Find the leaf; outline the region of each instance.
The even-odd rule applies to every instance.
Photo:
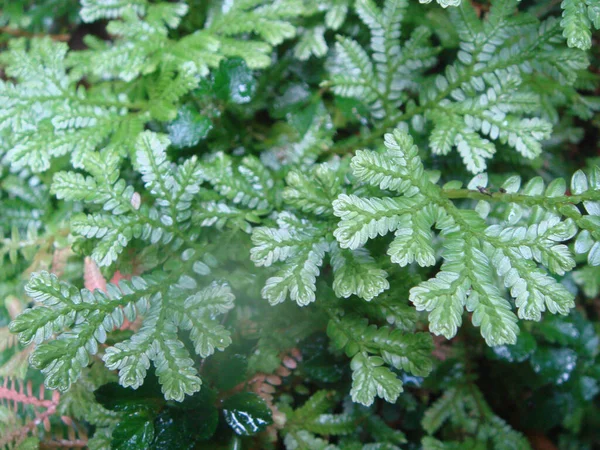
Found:
[[[94,397],[96,401],[106,408],[113,411],[130,411],[138,409],[157,410],[164,403],[164,399],[160,392],[160,387],[157,379],[152,372],[146,378],[144,383],[137,389],[126,388],[116,383],[108,383],[101,386],[94,391]]]
[[[294,56],[301,61],[309,60],[310,56],[321,57],[325,55],[327,51],[327,44],[324,37],[325,30],[325,26],[316,26],[306,30],[305,30],[294,49]]]
[[[352,360],[351,365],[353,373],[352,378],[353,380],[351,394],[353,401],[369,406],[374,402],[375,397],[380,397],[391,403],[395,403],[398,397],[403,390],[402,383],[395,374],[387,368],[383,366],[383,360],[378,357],[365,355],[359,352]]]
[[[118,421],[112,436],[111,447],[127,450],[143,450],[147,449],[154,438],[154,428],[152,420],[147,411],[143,410],[127,412],[127,415]]]
[[[284,442],[286,450],[299,450],[305,448],[309,448],[312,450],[338,450],[339,448],[325,440],[317,437],[311,433],[305,430],[300,430],[296,433],[289,433],[285,435]]]
[[[256,81],[253,76],[252,72],[247,66],[243,59],[239,58],[233,58],[221,61],[219,67],[214,73],[214,81],[213,88],[217,97],[224,101],[236,104],[245,104],[251,101],[256,89]]]
[[[569,380],[577,362],[577,354],[574,350],[567,348],[557,348],[541,347],[536,350],[531,359],[531,365],[535,373],[539,375],[544,383],[552,383],[558,385],[563,384]]]
[[[430,330],[435,334],[444,336],[449,339],[454,336],[462,322],[462,312],[465,304],[466,292],[466,288],[464,282],[457,274],[441,271],[434,278],[411,289],[410,299],[415,305],[418,310],[424,310],[431,311],[429,316],[430,324]]]
[[[591,46],[591,26],[590,19],[588,18],[586,1],[582,0],[565,0],[560,4],[563,10],[562,19],[560,23],[563,28],[563,35],[567,40],[567,44],[571,47],[575,47],[584,50],[588,50]]]
[[[429,434],[433,434],[437,432],[444,423],[452,414],[452,404],[456,401],[456,396],[461,394],[456,389],[452,388],[445,391],[442,396],[433,403],[430,408],[428,408],[423,417],[422,421],[422,425],[425,431]]]
[[[235,394],[223,402],[223,413],[226,421],[236,434],[244,436],[250,436],[262,431],[272,423],[272,415],[270,410],[264,402],[258,395],[248,392],[244,392]]]
[[[207,388],[178,407],[168,407],[162,410],[156,417],[154,422],[155,436],[151,449],[159,450],[192,449],[198,441],[210,439],[216,431],[218,424],[218,409],[214,406],[215,394]]]
[[[177,117],[173,121],[168,124],[167,129],[170,142],[174,147],[179,148],[193,147],[198,144],[201,140],[206,138],[208,134],[213,127],[212,121],[206,116],[200,114],[190,105],[185,105],[180,107],[177,113]]]
[[[573,175],[571,181],[571,189],[572,193],[576,195],[584,192],[588,190],[588,181],[586,176],[584,172],[578,169]]]
[[[387,278],[387,272],[377,268],[374,260],[365,249],[358,249],[354,250],[340,249],[336,242],[331,244],[331,264],[333,268],[334,278],[333,288],[338,297],[348,298],[352,294],[369,301],[390,287]]]
[[[109,3],[104,2],[101,0],[82,0],[81,3],[82,7],[79,14],[83,21],[87,23],[95,22],[100,19],[113,19],[122,15],[129,8],[133,8],[138,13],[145,11],[146,0],[114,0]]]

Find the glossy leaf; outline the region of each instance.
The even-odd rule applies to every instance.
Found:
[[[247,392],[243,392],[234,395],[223,402],[222,408],[223,414],[227,423],[237,435],[250,436],[260,432],[272,423],[272,415],[270,410],[261,398],[253,393]]]

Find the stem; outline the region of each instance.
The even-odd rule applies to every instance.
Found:
[[[525,194],[496,192],[488,194],[479,191],[466,189],[440,190],[442,196],[448,199],[464,199],[481,200],[497,202],[517,203],[529,206],[542,205],[552,207],[556,207],[569,204],[579,204],[585,201],[596,201],[600,200],[600,191],[590,190],[578,195],[553,197],[548,197],[541,195],[530,196]]]
[[[7,34],[16,37],[37,38],[48,37],[55,41],[66,42],[71,39],[71,34],[56,34],[54,35],[50,34],[42,33],[37,34],[14,28],[6,26],[0,28],[0,33]]]

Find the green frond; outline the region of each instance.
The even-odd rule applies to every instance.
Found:
[[[376,297],[382,292],[389,288],[389,284],[387,280],[387,273],[377,267],[374,260],[364,248],[352,250],[344,249],[340,249],[336,243],[332,243],[331,248],[331,265],[333,269],[334,279],[333,288],[337,296],[345,298],[355,295],[368,301]]]
[[[411,290],[410,299],[418,309],[428,311],[431,331],[449,338],[455,335],[462,321],[463,308],[473,312],[472,319],[490,346],[515,342],[518,333],[517,318],[497,283],[496,275],[500,277],[514,299],[520,319],[540,320],[542,311],[565,315],[574,307],[573,295],[546,271],[562,275],[574,268],[575,262],[570,249],[564,244],[576,235],[578,228],[582,229],[576,249],[579,253],[591,252],[590,262],[594,264],[597,227],[592,231],[595,214],[599,212],[594,199],[598,196],[596,168],[591,172],[589,184],[586,175],[580,171],[574,175],[571,190],[579,198],[565,196],[565,183],[555,182],[545,192],[541,178],[532,179],[518,195],[520,180],[513,177],[504,184],[505,199],[500,192],[496,200],[510,203],[507,213],[509,224],[486,225],[485,218],[491,207],[479,189],[485,189],[488,175],[475,177],[468,187],[483,197],[476,208],[483,216],[474,211],[459,209],[444,194],[454,192],[452,185],[440,190],[425,173],[418,157],[418,151],[407,134],[397,130],[386,137],[387,152],[357,151],[351,165],[357,180],[403,195],[365,198],[342,193],[333,203],[335,215],[341,219],[334,234],[342,248],[360,249],[368,240],[396,231],[396,236],[387,249],[392,261],[404,266],[415,261],[422,267],[435,265],[437,259],[433,241],[432,227],[439,229],[443,243],[441,271],[431,280],[423,282]],[[517,225],[523,214],[523,208],[530,208],[538,218],[534,225]],[[591,214],[585,217],[573,206],[567,206],[573,201],[583,204]]]
[[[24,311],[11,323],[11,331],[19,334],[19,339],[25,344],[32,342],[38,343],[30,359],[31,364],[45,374],[47,387],[65,392],[79,377],[83,368],[89,364],[91,355],[98,353],[98,345],[105,342],[108,333],[122,325],[124,319],[134,320],[138,314],[142,314],[148,310],[152,288],[148,283],[140,278],[136,278],[129,282],[123,282],[119,288],[111,285],[107,294],[99,291],[78,290],[45,271],[33,276],[26,288],[27,294],[42,305]],[[43,342],[51,338],[53,334],[61,334],[61,339]]]
[[[340,349],[344,349],[347,355],[352,358],[351,367],[353,371],[353,387],[351,393],[353,400],[367,406],[372,404],[376,396],[383,398],[389,402],[394,403],[403,389],[401,380],[384,363],[398,370],[403,370],[412,374],[421,376],[429,374],[432,368],[430,356],[433,347],[431,337],[425,333],[410,334],[404,333],[400,330],[393,330],[386,326],[379,328],[355,316],[340,318],[332,318],[328,325],[327,332],[334,345]]]
[[[370,56],[355,40],[340,36],[335,48],[335,55],[330,65],[332,69],[330,81],[324,84],[331,86],[334,93],[343,97],[356,98],[369,106],[373,119],[380,120],[394,113],[406,100],[405,91],[415,88],[411,80],[435,64],[437,50],[429,46],[430,32],[425,28],[417,28],[404,47],[400,45],[401,24],[407,4],[405,0],[386,0],[381,10],[372,0],[356,1],[355,9],[362,21],[370,30],[372,55]]]
[[[398,397],[403,390],[402,383],[393,372],[383,365],[383,360],[379,357],[359,353],[352,359],[351,366],[353,373],[352,379],[353,379],[351,394],[353,401],[360,403],[366,406],[371,405],[377,396],[391,403],[395,403]]]
[[[197,283],[187,275],[171,285],[163,280],[137,277],[129,281],[121,281],[119,286],[109,285],[108,292],[79,290],[45,271],[33,276],[26,288],[28,295],[42,304],[25,311],[12,322],[11,331],[19,334],[19,339],[24,343],[34,342],[38,344],[31,357],[31,363],[45,374],[47,387],[66,391],[78,379],[82,371],[90,362],[90,357],[98,352],[98,345],[106,342],[108,334],[122,326],[125,319],[132,321],[139,315],[143,316],[142,327],[130,337],[105,349],[103,360],[109,369],[119,371],[119,380],[123,386],[137,388],[142,384],[152,361],[154,363],[165,398],[179,401],[199,390],[201,383],[191,358],[178,336],[178,329],[189,330],[197,354],[205,359],[217,349],[222,350],[230,344],[229,334],[223,327],[213,322],[215,315],[224,313],[233,307],[233,296],[227,284],[214,284],[197,290]],[[60,339],[48,341],[53,334],[60,334]]]
[[[562,19],[560,23],[563,30],[563,35],[567,40],[568,46],[578,48],[584,50],[590,49],[592,45],[592,35],[591,31],[592,24],[596,29],[600,29],[600,3],[595,0],[565,0],[560,4],[563,10]]]
[[[136,13],[141,14],[145,11],[147,4],[147,0],[136,0],[132,1],[126,0],[115,0],[108,2],[101,0],[81,0],[81,5],[80,16],[84,22],[93,22],[102,19],[114,19],[122,16],[128,8],[133,8]]]
[[[429,435],[423,438],[422,443],[424,448],[431,449],[490,448],[499,450],[509,448],[524,450],[531,450],[529,442],[525,436],[515,430],[499,417],[493,413],[479,389],[474,384],[466,384],[450,388],[437,400],[433,403],[425,413],[422,422],[423,427]],[[468,437],[462,441],[441,441],[432,437],[444,426],[462,430]]]
[[[258,210],[269,210],[273,201],[271,189],[274,184],[273,178],[267,169],[255,157],[244,157],[239,165],[235,165],[231,157],[223,153],[217,153],[209,160],[202,163],[200,169],[202,178],[213,186],[216,191],[235,204]]]

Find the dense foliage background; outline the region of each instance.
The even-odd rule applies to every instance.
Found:
[[[446,1],[424,5],[412,0],[190,0],[185,2],[140,0],[5,0],[0,17],[0,297],[0,448],[190,449],[194,448],[379,449],[600,449],[600,191],[599,0]]]

